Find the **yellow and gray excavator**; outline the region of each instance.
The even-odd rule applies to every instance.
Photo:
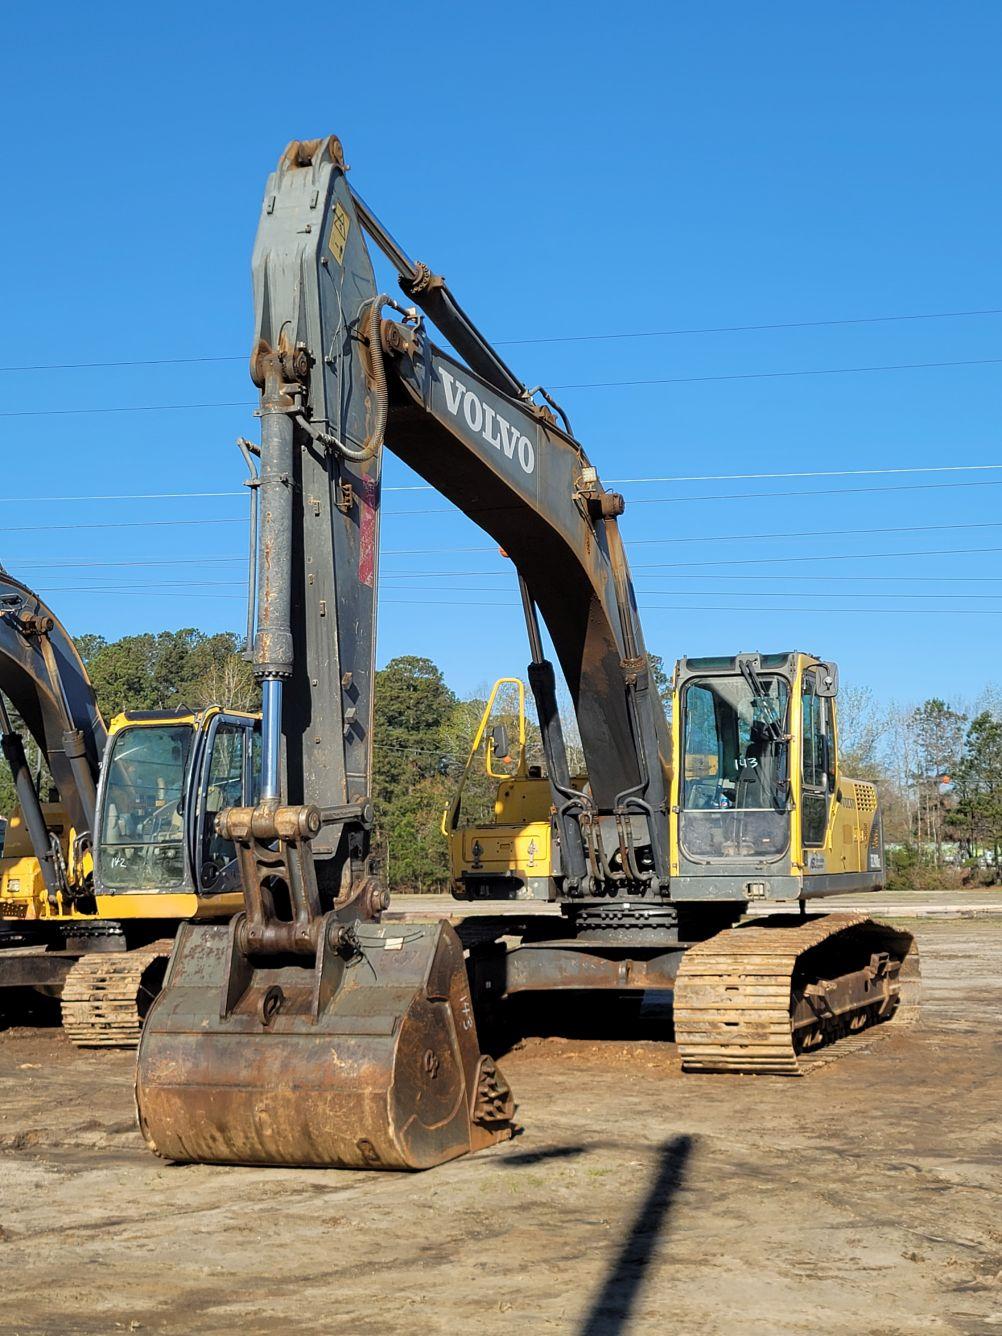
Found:
[[[910,1008],[916,959],[910,936],[852,914],[777,914],[736,926],[750,903],[808,902],[831,892],[826,841],[834,804],[847,811],[857,791],[841,784],[827,714],[836,686],[832,667],[796,654],[688,662],[679,681],[688,760],[673,763],[664,709],[653,680],[619,527],[624,498],[604,488],[562,409],[544,392],[527,388],[467,318],[441,275],[410,259],[349,183],[338,139],[292,142],[266,186],[253,259],[256,328],[250,370],[260,393],[260,522],[254,665],[263,690],[261,801],[220,811],[217,832],[236,844],[245,906],[229,925],[185,923],[139,1042],[136,1092],[141,1127],[152,1149],[175,1160],[414,1169],[428,1167],[511,1135],[514,1097],[477,1035],[476,1006],[523,991],[675,987],[677,1031],[692,1064],[715,1070],[801,1072],[807,1052]],[[555,849],[544,892],[560,911],[476,923],[465,945],[450,924],[382,921],[387,900],[372,834],[373,681],[381,459],[384,444],[502,546],[517,571],[531,659],[528,670],[546,762]],[[546,625],[575,713],[588,785],[574,782],[557,708],[556,670],[543,651]],[[377,290],[367,239],[397,270],[406,305]],[[868,854],[859,889],[880,885]],[[445,353],[430,340],[431,321],[456,352]],[[794,771],[810,739],[811,769]]]
[[[875,785],[848,777],[838,758],[836,665],[802,653],[683,659],[677,663],[672,683],[672,757],[669,825],[671,882],[681,900],[693,892],[749,907],[778,897],[801,905],[816,897],[881,890],[885,877],[881,818]],[[820,988],[816,980],[797,988],[806,961],[789,955],[790,934],[776,935],[766,917],[757,936],[747,928],[718,934],[686,953],[673,980],[675,1035],[685,1070],[804,1072],[841,1031],[851,1035],[888,1015],[887,994],[868,977]],[[527,766],[524,689],[518,692],[518,757],[510,756],[506,723],[490,726],[502,686],[522,686],[516,679],[498,679],[487,702],[455,795],[443,816],[442,831],[448,840],[453,896],[461,901],[556,901],[560,898],[560,847],[549,781],[539,766]],[[910,943],[896,985],[913,1011],[918,961]],[[657,982],[633,960],[621,988],[645,988]],[[846,933],[831,944],[841,949],[853,938],[844,915],[820,920],[829,933],[845,920]],[[479,758],[491,791],[489,802],[471,781]],[[573,977],[549,987],[579,987]],[[871,940],[885,930],[865,924]]]
[[[66,629],[33,591],[0,571],[0,744],[14,779],[18,805],[8,821],[0,869],[0,991],[30,988],[60,998],[63,1026],[71,1041],[83,1047],[135,1047],[146,1012],[161,984],[177,924],[186,919],[229,917],[241,903],[234,848],[215,832],[214,817],[219,808],[254,797],[260,760],[259,717],[218,707],[197,711],[123,712],[106,728],[84,665]],[[30,768],[18,717],[49,774],[44,786]]]

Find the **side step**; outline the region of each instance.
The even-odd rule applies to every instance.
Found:
[[[752,921],[716,935],[686,952],[676,980],[674,999],[675,1032],[684,1071],[800,1075],[845,1051],[847,1041],[874,1025],[896,1017],[899,1023],[913,1021],[918,1014],[919,954],[911,934],[854,912],[807,917],[784,915]]]
[[[78,1047],[137,1048],[145,1018],[162,985],[173,942],[165,939],[145,947],[119,953],[97,952],[81,957],[67,973],[61,997],[62,1023],[68,1038]]]

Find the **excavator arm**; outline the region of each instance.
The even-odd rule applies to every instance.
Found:
[[[539,405],[467,318],[441,278],[410,259],[348,185],[340,143],[335,138],[291,144],[268,183],[254,255],[256,334],[251,373],[262,391],[261,531],[256,666],[264,685],[264,801],[320,808],[320,825],[311,838],[320,902],[343,897],[367,877],[381,452],[385,445],[501,544],[519,575],[531,651],[530,681],[536,698],[560,830],[565,894],[575,897],[668,892],[667,725],[651,676],[617,519],[623,498],[603,488],[582,447],[548,407]],[[575,711],[591,787],[587,795],[571,788],[556,702],[555,673],[543,654],[539,618],[550,633]],[[397,267],[405,294],[416,304],[406,311],[376,288],[366,233]],[[466,365],[433,346],[425,316],[463,353]],[[236,833],[249,830],[247,813],[227,818]],[[286,745],[284,775],[280,775],[278,735]]]
[[[47,830],[37,790],[29,769],[21,737],[13,725],[6,702],[13,705],[46,762],[78,840],[88,847],[93,838],[98,772],[107,736],[92,686],[74,644],[57,618],[31,590],[0,570],[0,743],[13,775],[22,813],[51,903],[67,887],[57,840]]]

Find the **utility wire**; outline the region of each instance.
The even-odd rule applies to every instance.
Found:
[[[693,496],[643,497],[628,497],[628,505],[670,504],[690,502],[741,501],[754,501],[760,499],[793,498],[812,496],[836,497],[849,495],[894,493],[965,488],[980,488],[1002,486],[1002,481],[981,479],[968,482],[900,484],[878,487],[855,487],[831,489],[807,489],[760,492],[741,492],[725,494],[708,494]]]
[[[550,390],[568,390],[641,387],[645,386],[854,374],[863,373],[883,373],[907,370],[947,368],[993,365],[1002,363],[1002,357],[986,358],[791,370],[640,379],[558,383],[549,386]],[[56,409],[37,408],[24,410],[5,410],[0,413],[0,418],[10,418],[139,413],[257,407],[257,401],[212,401],[208,402],[125,406],[121,405]]]
[[[965,310],[848,318],[706,327],[702,327],[530,337],[495,340],[495,346],[518,346],[653,338],[848,326],[990,316],[1002,314],[1002,308],[978,308]],[[247,361],[247,354],[231,355],[205,355],[144,359],[2,366],[0,373],[139,367],[165,365],[204,364]]]
[[[877,534],[928,532],[948,530],[965,530],[1002,527],[1002,521],[953,524],[874,527],[827,530],[813,529],[805,531],[758,532],[716,535],[674,536],[665,538],[631,539],[629,545],[631,549],[639,546],[746,541],[779,540],[797,538],[817,538],[835,536],[857,536]],[[409,554],[414,555],[422,552],[431,555],[450,550],[440,546],[422,549],[410,549]],[[480,552],[497,551],[496,547],[484,547],[469,549]],[[483,572],[463,572],[463,574],[479,574]]]
[[[645,599],[652,596],[691,597],[768,597],[787,598],[794,593],[826,598],[843,598],[846,591],[804,590],[796,591],[780,589],[762,590],[664,589],[658,589],[645,586],[636,592]],[[920,599],[995,601],[1002,599],[1002,593],[957,593],[953,591],[938,593],[927,591],[914,593],[892,590],[881,590],[876,592],[852,590],[852,598],[870,599],[893,598],[913,600]],[[411,590],[417,593],[426,592],[438,594],[442,592],[489,593],[493,594],[504,592],[497,588],[480,585],[450,585],[445,589],[420,585],[393,584],[392,593]]]
[[[950,616],[1002,616],[1002,609],[963,608],[953,609],[906,608],[770,607],[754,605],[709,605],[705,606],[644,604],[644,612],[656,612],[663,611],[716,613],[720,611],[796,615],[812,613],[882,616],[887,615]],[[452,606],[464,608],[469,611],[470,604],[463,600],[425,600],[418,606]],[[513,601],[505,602],[482,602],[477,606],[485,606],[518,609],[521,605]],[[385,603],[416,606],[413,600],[395,599],[384,599]]]
[[[824,478],[833,477],[943,473],[962,471],[1002,470],[1002,464],[958,465],[885,467],[853,469],[770,472],[686,475],[669,475],[613,478],[609,480],[617,485],[659,483]]]
[[[957,524],[904,526],[854,529],[794,531],[773,533],[714,535],[661,539],[635,540],[630,546],[699,542],[752,541],[808,537],[851,536],[897,533],[916,533],[979,529],[1002,527],[1000,521]],[[162,558],[141,557],[111,560],[49,559],[7,557],[22,568],[89,567],[155,567],[179,565],[207,565],[247,561],[245,555],[224,555],[208,554],[203,556]],[[499,567],[491,570],[415,571],[384,572],[384,579],[421,577],[436,578],[500,577],[508,575],[511,567]],[[766,557],[744,559],[745,564],[790,560],[851,559],[865,554],[848,553],[822,558],[810,553],[803,553],[797,557],[785,558]],[[973,548],[934,550],[929,555],[1000,550],[995,548],[974,549]],[[698,561],[681,563],[653,563],[653,566],[727,564],[731,561]],[[886,552],[868,555],[881,558],[922,554]],[[651,568],[652,563],[637,563],[633,569]],[[429,555],[436,555],[441,549],[422,549]],[[405,550],[415,554],[419,549]]]
[[[736,559],[709,559],[681,562],[640,563],[632,566],[633,571],[648,569],[691,568],[709,566],[719,566],[798,563],[819,561],[874,560],[896,559],[902,557],[982,554],[1001,552],[1002,547],[985,547],[905,550],[894,552],[858,552],[835,554],[802,553],[796,556],[770,557],[756,557]],[[498,575],[505,572],[493,571],[449,572],[411,572],[396,572],[398,578],[421,575],[428,576],[469,575],[473,576]],[[385,573],[382,579],[393,579],[393,573]]]
[[[41,408],[0,412],[0,418],[20,418],[27,417],[42,418],[54,416],[138,413],[187,410],[204,410],[226,408],[252,408],[257,406],[257,401],[213,401],[212,402],[148,405],[84,407],[61,409],[49,409]]]
[[[857,469],[689,475],[665,475],[606,479],[609,483],[617,485],[640,485],[645,484],[846,477],[884,475],[909,475],[1002,470],[1002,463],[988,464],[889,467]],[[0,504],[66,503],[200,498],[245,497],[245,490],[226,491],[178,491],[46,496],[0,496]],[[413,484],[382,487],[382,493],[437,490],[427,484]]]
[[[644,613],[664,611],[714,613],[722,611],[752,613],[784,614],[829,613],[875,615],[961,616],[965,615],[1002,616],[1002,608],[939,608],[935,607],[903,608],[884,607],[874,608],[818,606],[808,607],[778,607],[744,603],[729,605],[715,603],[707,605],[642,603]],[[112,593],[123,596],[183,598],[194,598],[243,602],[245,594],[197,593],[183,590],[160,591],[146,587],[127,587],[112,589],[67,587],[50,587],[45,593],[103,594]],[[471,600],[415,599],[397,599],[390,597],[381,602],[421,608],[427,606],[454,606],[470,610]],[[514,610],[521,606],[514,601],[480,600],[476,606],[504,607]],[[776,595],[762,591],[759,596],[771,597]]]
[[[52,503],[75,503],[110,501],[127,501],[172,499],[245,497],[247,492],[235,491],[193,491],[179,492],[168,492],[122,493],[92,495],[34,496],[0,496],[0,503],[17,504]]]
[[[240,517],[161,520],[147,520],[120,522],[105,522],[58,524],[45,524],[41,530],[46,535],[55,532],[86,530],[110,530],[139,528],[143,529],[169,527],[201,527],[215,525],[247,524],[247,516]],[[3,534],[28,532],[36,534],[40,532],[40,526],[36,525],[17,526],[3,525]]]
[[[716,374],[712,375],[568,383],[557,383],[548,387],[552,390],[566,390],[637,387],[660,385],[752,380],[868,373],[881,373],[907,370],[1002,364],[1002,357],[990,358],[934,361],[899,364],[888,364],[745,373]]]
[[[1002,314],[1002,308],[986,308],[975,310],[867,317],[707,327],[574,335],[554,337],[537,337],[499,341],[497,346],[603,341],[716,334],[846,326],[992,315]]]
[[[720,494],[686,497],[630,498],[630,505],[682,503],[690,501],[719,501],[801,497],[822,495],[827,497],[865,493],[877,494],[910,491],[993,487],[1002,486],[1002,481],[984,481],[971,482],[897,485],[873,488],[843,488],[833,492],[815,489],[769,492]],[[142,520],[122,522],[98,522],[63,524],[45,524],[45,534],[57,531],[98,530],[238,524],[247,524],[247,516],[161,520]],[[489,545],[439,547],[433,549],[401,549],[396,551],[415,553],[434,550],[440,552],[486,552],[495,550]],[[4,533],[39,532],[38,524],[21,526],[4,525]],[[446,507],[435,511],[396,511],[390,508],[383,513],[388,516],[435,513],[450,513]],[[384,555],[395,550],[384,548]]]

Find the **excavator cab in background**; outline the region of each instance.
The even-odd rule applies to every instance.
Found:
[[[540,764],[528,765],[524,682],[517,678],[501,678],[494,684],[482,713],[456,793],[443,814],[441,829],[448,840],[453,893],[457,899],[552,899],[551,876],[552,818],[551,788]],[[518,742],[515,760],[509,754],[508,722],[492,723],[496,716],[512,717],[515,711],[502,708],[507,695],[516,695]]]
[[[338,138],[291,142],[266,184],[254,252],[255,339],[251,359],[261,425],[254,666],[263,691],[260,801],[220,811],[215,828],[236,847],[245,905],[230,925],[185,923],[139,1044],[136,1090],[141,1130],[156,1153],[178,1160],[414,1169],[428,1167],[512,1135],[513,1096],[490,1056],[480,1051],[474,1005],[527,991],[673,988],[676,1036],[687,1068],[799,1074],[814,1051],[909,1009],[917,964],[911,937],[858,914],[781,914],[735,926],[750,903],[825,896],[862,823],[837,816],[857,794],[841,781],[826,709],[835,684],[819,661],[740,656],[717,672],[711,661],[691,661],[679,681],[684,756],[675,755],[647,653],[619,522],[626,501],[604,487],[562,408],[544,391],[527,387],[471,322],[442,276],[410,258],[350,184]],[[549,886],[561,912],[477,918],[468,936],[463,924],[380,921],[388,899],[373,831],[372,760],[381,462],[384,445],[489,534],[511,560],[521,596],[552,817]],[[576,720],[587,784],[571,771],[557,702],[556,667],[543,652],[546,626]],[[377,290],[368,240],[395,266],[406,305]],[[880,883],[867,853],[859,885]],[[455,352],[447,354],[430,339],[431,322]]]
[[[255,800],[260,776],[260,716],[216,707],[198,711],[124,712],[105,728],[89,678],[69,635],[36,594],[4,573],[0,578],[0,740],[14,779],[19,805],[10,818],[0,866],[0,989],[35,988],[60,996],[63,1024],[69,1038],[80,1046],[136,1047],[145,1014],[160,986],[178,923],[186,919],[229,918],[242,903],[234,845],[217,834],[214,818],[222,807]],[[7,702],[13,705],[49,771],[54,792],[42,794]]]

